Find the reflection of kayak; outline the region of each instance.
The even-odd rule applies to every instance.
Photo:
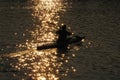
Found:
[[[59,48],[59,45],[56,43],[52,43],[43,45],[37,47],[37,50],[40,50],[53,48]],[[85,37],[74,36],[74,37],[68,39],[66,43],[68,44],[79,43],[77,42],[82,42],[82,41]],[[63,47],[64,47],[64,46],[63,45]]]

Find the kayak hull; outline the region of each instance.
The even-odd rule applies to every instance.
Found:
[[[63,48],[67,47],[65,46],[60,44],[54,43],[50,43],[52,44],[48,44],[42,45],[37,47],[37,50],[40,50],[54,48],[60,48],[58,49]],[[82,37],[76,36],[72,38],[68,38],[67,42],[66,43],[67,45],[75,43],[82,42],[82,40],[86,37]],[[61,48],[61,46],[62,46],[62,47]]]

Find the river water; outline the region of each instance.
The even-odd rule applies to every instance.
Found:
[[[120,4],[120,0],[103,0],[99,1],[95,0],[42,0],[17,0],[12,1],[8,0],[1,0],[0,3],[0,80],[120,80],[120,8],[119,10]],[[69,31],[72,31],[76,35],[85,35],[85,40],[81,46],[77,44],[71,45],[69,50],[60,56],[56,48],[38,51],[36,50],[36,46],[53,42],[55,42],[57,38],[56,32],[62,24],[66,24]]]

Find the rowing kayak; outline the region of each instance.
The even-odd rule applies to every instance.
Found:
[[[66,42],[68,45],[71,44],[75,43],[82,42],[83,38],[84,39],[86,38],[84,37],[75,36],[71,38],[68,38]],[[51,43],[49,44],[45,44],[37,47],[37,50],[40,50],[53,48],[59,48],[59,45],[56,43]],[[64,46],[63,45],[63,47],[64,47]]]

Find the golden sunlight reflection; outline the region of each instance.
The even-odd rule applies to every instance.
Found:
[[[15,77],[23,76],[22,80],[60,80],[60,77],[65,76],[67,76],[69,72],[76,72],[76,71],[75,67],[71,64],[69,63],[73,62],[73,60],[75,56],[75,54],[74,54],[67,56],[64,55],[60,57],[60,55],[58,58],[56,51],[56,49],[47,49],[49,50],[39,51],[33,50],[29,51],[29,50],[24,52],[18,53],[23,55],[18,55],[14,56],[10,55],[12,56],[6,60],[2,60],[6,62],[3,63],[6,63],[10,62],[10,63],[10,67],[11,66],[13,67],[9,69],[17,72],[12,75]],[[14,62],[11,62],[9,61],[13,61],[14,59]],[[17,73],[18,71],[19,73],[19,74]],[[18,54],[17,52],[16,54]]]
[[[57,29],[58,29],[58,24],[60,16],[59,17],[59,12],[63,12],[67,9],[65,9],[65,5],[63,4],[62,0],[34,0],[35,3],[34,12],[32,15],[34,16],[32,17],[37,17],[40,23],[35,26],[37,27],[36,30],[31,32],[33,36],[36,40],[37,41],[47,41],[51,42],[49,41],[54,41],[56,37],[55,34],[52,33]]]
[[[44,44],[47,44],[47,42],[54,42],[56,38],[55,32],[58,28],[60,16],[59,17],[59,12],[63,12],[67,9],[65,9],[66,2],[65,4],[61,1],[63,0],[33,0],[35,3],[33,17],[38,18],[38,20],[39,24],[34,24],[34,26],[36,29],[32,31],[30,31],[32,36],[33,36],[33,40],[26,40],[26,42],[27,48],[30,50],[23,51],[13,54],[9,55],[12,57],[9,59],[14,59],[15,62],[13,62],[10,64],[14,70],[15,71],[22,72],[18,74],[16,72],[13,76],[15,77],[23,75],[22,76],[22,80],[61,80],[60,77],[65,76],[67,76],[69,72],[76,72],[76,71],[75,67],[70,64],[73,60],[76,55],[74,54],[70,54],[66,56],[67,55],[63,54],[60,56],[57,52],[56,48],[54,49],[50,49],[38,51],[35,50],[36,46]],[[19,47],[26,46],[21,44],[20,44]],[[17,35],[17,33],[14,33],[14,35]],[[22,35],[25,36],[25,34]]]

